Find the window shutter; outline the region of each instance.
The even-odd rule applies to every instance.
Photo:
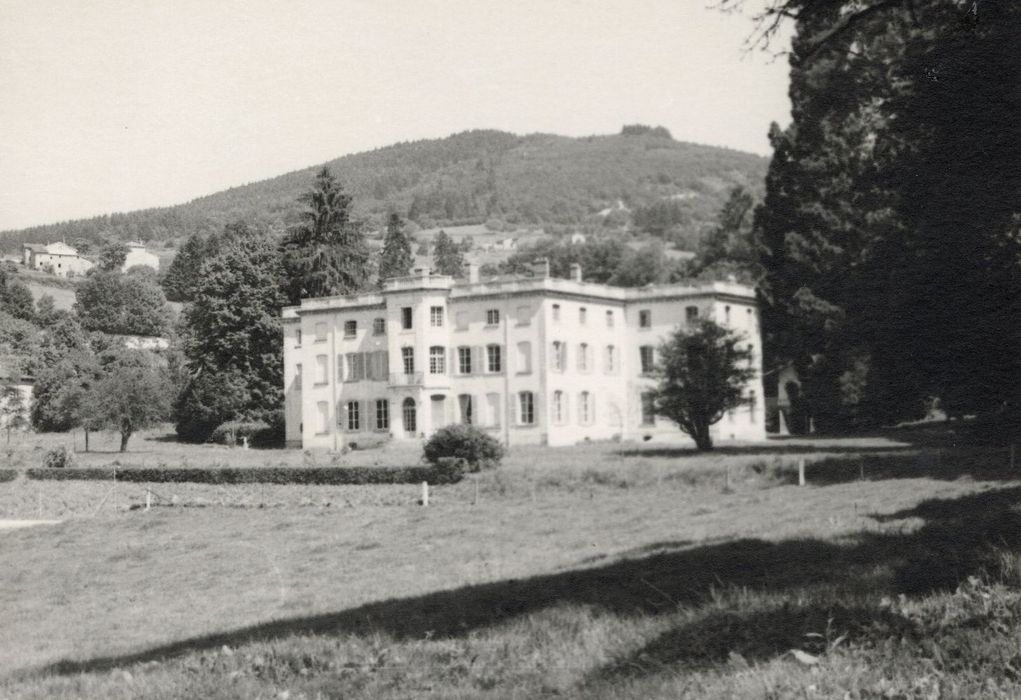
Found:
[[[337,382],[341,382],[345,380],[344,371],[344,358],[343,354],[338,354],[336,357],[336,372]]]
[[[473,374],[483,374],[485,371],[485,348],[481,346],[472,346],[472,366]]]

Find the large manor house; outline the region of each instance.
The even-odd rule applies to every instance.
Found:
[[[307,299],[283,310],[286,432],[288,445],[331,449],[376,443],[382,439],[417,440],[446,425],[458,423],[477,425],[507,444],[568,445],[587,440],[687,440],[674,423],[653,413],[650,395],[658,346],[673,330],[707,316],[740,332],[751,349],[759,373],[746,389],[749,403],[731,412],[713,427],[715,441],[765,439],[759,323],[753,289],[730,281],[623,288],[583,281],[580,267],[574,266],[570,280],[550,277],[548,263],[541,262],[533,275],[481,280],[473,266],[466,281],[418,270],[411,276],[386,281],[380,293]]]

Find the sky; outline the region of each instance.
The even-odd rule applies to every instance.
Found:
[[[768,155],[768,124],[789,122],[787,61],[744,49],[756,0],[744,14],[725,14],[711,7],[712,0],[0,0],[0,230],[175,203],[399,141],[442,137],[471,128],[495,128],[520,134],[542,132],[576,136],[616,133],[627,123],[663,125],[679,140],[724,146]]]

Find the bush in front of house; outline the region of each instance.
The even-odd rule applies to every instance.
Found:
[[[0,469],[0,483],[13,481],[17,478],[18,474],[18,470],[14,469]]]
[[[464,460],[469,466],[470,471],[478,471],[484,467],[497,466],[504,455],[504,448],[500,442],[481,429],[470,425],[452,425],[437,430],[425,444],[423,450],[425,459],[432,464],[438,464],[442,458],[455,458]]]
[[[247,439],[250,445],[256,435],[269,428],[268,424],[260,421],[228,421],[217,426],[209,437],[208,442],[230,446],[235,446]]]
[[[424,481],[434,485],[456,484],[463,478],[468,466],[463,460],[451,459],[429,466],[385,467],[314,467],[294,468],[288,467],[266,468],[170,468],[108,467],[77,469],[30,469],[25,472],[30,480],[109,480],[138,483],[200,483],[226,485],[260,483],[283,485],[349,485],[416,484]]]
[[[44,457],[43,466],[48,469],[64,469],[72,467],[74,462],[74,454],[64,446],[47,451]]]

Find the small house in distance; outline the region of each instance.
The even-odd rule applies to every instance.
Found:
[[[28,268],[64,277],[83,275],[93,267],[93,263],[79,255],[77,249],[62,242],[55,242],[44,245],[38,244],[24,244],[23,249],[23,265]]]
[[[158,272],[160,264],[158,256],[147,251],[143,243],[139,242],[127,242],[127,246],[129,250],[121,269],[125,271],[134,266],[147,266]]]

